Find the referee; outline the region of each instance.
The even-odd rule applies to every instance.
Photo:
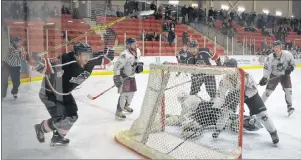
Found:
[[[12,80],[13,84],[13,89],[12,87],[11,93],[16,100],[17,98],[18,89],[20,85],[20,76],[21,62],[22,60],[26,60],[28,56],[27,57],[27,53],[25,50],[22,46],[22,39],[19,37],[14,37],[12,40],[12,46],[9,47],[9,52],[2,65],[2,70],[1,68],[2,74],[2,86],[1,95],[2,99],[6,97],[8,85],[8,77],[10,76]]]

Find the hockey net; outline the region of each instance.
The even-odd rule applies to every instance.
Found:
[[[244,86],[244,73],[242,69],[204,66],[197,66],[174,64],[151,64],[147,87],[139,117],[135,120],[130,129],[119,133],[115,137],[116,141],[145,157],[155,159],[235,159],[240,158],[241,154],[242,140]],[[216,106],[222,106],[221,101],[215,101],[214,98],[210,98],[211,93],[210,88],[214,91],[214,87],[218,89],[216,94],[219,94],[219,82],[226,77],[231,80],[232,89],[236,88],[236,92],[227,97],[227,101],[223,101],[222,111],[214,113],[208,110],[213,106],[210,102],[221,103]],[[199,88],[200,90],[196,95],[200,102],[200,106],[206,110],[196,110],[196,108],[201,109],[192,105],[197,103],[186,102],[191,108],[186,109],[185,113],[191,113],[198,112],[194,118],[182,121],[178,121],[183,109],[181,104],[177,97],[182,92],[188,92]],[[213,134],[218,126],[214,118],[216,116],[224,120],[224,128],[217,138],[213,138]],[[226,110],[231,110],[235,104],[235,116],[227,116]],[[199,79],[192,84],[192,75],[200,75]],[[225,98],[227,93],[218,96]],[[212,80],[207,76],[215,78]],[[217,82],[215,86],[213,81]],[[180,71],[181,75],[177,75]],[[208,88],[206,92],[206,84]]]

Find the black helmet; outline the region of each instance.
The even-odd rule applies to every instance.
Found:
[[[22,40],[22,38],[18,36],[14,36],[16,37],[13,37],[11,41],[13,42],[17,42]]]
[[[190,48],[193,48],[198,47],[198,42],[196,41],[191,41],[189,45]]]
[[[226,60],[223,65],[229,67],[237,67],[238,64],[236,60],[232,58],[227,60]]]
[[[77,43],[79,44],[75,44],[73,47],[73,51],[76,53],[89,52],[93,53],[92,52],[92,49],[90,45],[86,43]]]
[[[131,45],[133,43],[137,42],[135,38],[129,38],[127,39],[126,40],[126,45]]]
[[[273,42],[273,46],[277,46],[282,45],[282,42],[278,40]]]

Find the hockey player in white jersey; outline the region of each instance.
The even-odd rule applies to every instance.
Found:
[[[203,130],[207,127],[211,126],[215,126],[215,131],[212,136],[215,138],[228,126],[232,131],[236,131],[238,124],[236,124],[238,116],[235,112],[237,107],[239,104],[239,99],[233,99],[234,97],[238,97],[240,91],[238,83],[236,78],[231,78],[236,75],[226,75],[222,80],[219,85],[216,98],[215,97],[214,102],[208,101],[204,101],[195,95],[190,95],[187,93],[183,92],[178,95],[178,100],[181,104],[182,110],[180,116],[174,115],[166,115],[166,125],[181,126],[181,136],[185,139],[192,139],[196,138],[201,135]],[[273,143],[275,144],[279,142],[279,140],[276,129],[272,121],[267,114],[266,108],[259,95],[256,87],[256,83],[253,78],[249,74],[245,73],[245,102],[249,108],[251,117],[247,116],[244,119],[244,128],[250,131],[256,131],[261,126],[260,122],[262,122],[266,129],[270,134],[272,138]],[[230,67],[236,67],[238,62],[232,58],[223,65]]]
[[[267,85],[266,90],[263,94],[261,98],[265,102],[275,89],[277,86],[279,82],[280,82],[285,93],[285,100],[287,104],[287,108],[288,116],[289,116],[293,113],[294,109],[292,106],[292,86],[290,74],[294,70],[296,66],[293,55],[288,51],[284,50],[281,49],[282,45],[280,41],[275,41],[273,44],[273,48],[275,52],[270,54],[266,59],[264,64],[263,77],[260,81],[259,84],[262,86]]]
[[[122,52],[119,56],[119,57],[114,64],[114,69],[113,67],[114,74],[113,78],[115,86],[118,88],[118,93],[120,93],[120,96],[118,101],[116,113],[115,115],[117,119],[124,119],[127,117],[123,114],[123,110],[132,114],[133,110],[130,106],[132,100],[135,92],[137,91],[135,76],[136,73],[141,73],[143,70],[143,63],[138,61],[137,52],[137,42],[135,38],[128,38],[126,41],[126,50]]]
[[[277,131],[271,118],[268,116],[266,107],[263,101],[259,95],[257,88],[257,84],[251,75],[245,72],[245,90],[244,95],[245,99],[244,102],[248,107],[250,111],[250,116],[256,115],[256,120],[260,121],[264,126],[271,136],[273,144],[277,144],[279,141]],[[231,115],[231,114],[235,113],[237,105],[239,101],[233,101],[232,104],[226,101],[230,99],[232,93],[233,94],[239,95],[239,86],[236,78],[232,78],[238,75],[226,75],[220,83],[218,92],[215,103],[213,107],[214,108],[221,104],[226,105],[231,105],[229,109],[226,109],[229,107],[224,106],[224,110],[220,117],[217,121],[216,128],[216,132],[212,134],[213,138],[217,138],[223,129],[225,124]],[[237,61],[232,58],[225,62],[223,66],[233,67],[237,67]],[[227,96],[220,97],[224,95]]]

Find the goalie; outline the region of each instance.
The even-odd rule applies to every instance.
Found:
[[[178,100],[182,106],[182,111],[180,116],[173,116],[167,115],[166,120],[166,125],[176,125],[181,126],[181,136],[186,139],[191,139],[196,138],[201,135],[202,131],[207,127],[214,126],[215,132],[212,134],[213,138],[217,138],[220,133],[228,126],[233,132],[238,127],[237,120],[238,116],[239,115],[235,114],[237,105],[239,104],[239,99],[232,99],[235,97],[238,97],[233,95],[239,95],[239,90],[237,85],[236,87],[237,81],[234,75],[228,76],[223,78],[219,85],[219,90],[214,102],[201,101],[201,99],[194,95],[188,96],[188,94],[182,93],[178,96]],[[275,144],[279,142],[279,140],[276,129],[272,121],[267,114],[267,110],[258,93],[254,79],[250,75],[246,73],[245,80],[245,101],[250,111],[250,115],[256,118],[245,117],[244,123],[244,128],[252,131],[257,130],[260,125],[257,121],[262,122],[266,129],[270,133],[273,143]],[[235,59],[231,59],[224,63],[225,66],[233,67],[237,67],[237,63]]]

